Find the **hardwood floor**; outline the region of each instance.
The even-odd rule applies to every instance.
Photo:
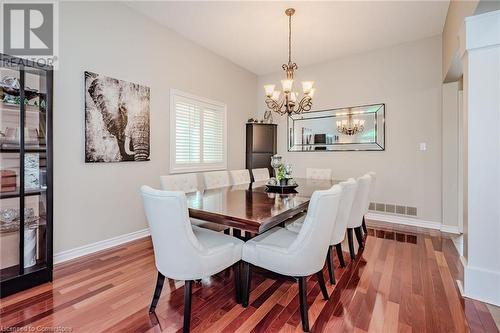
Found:
[[[379,224],[369,223],[369,233],[364,251],[351,263],[346,252],[347,268],[340,269],[335,255],[337,285],[333,287],[327,283],[330,299],[324,302],[315,276],[308,280],[309,319],[312,332],[499,332],[484,303],[461,298],[456,281],[463,279],[462,267],[452,241],[440,233],[408,228],[397,229]],[[42,327],[55,327],[59,332],[175,332],[182,329],[183,282],[166,281],[155,315],[149,315],[148,308],[154,290],[156,275],[152,247],[148,237],[116,248],[56,266],[54,282],[0,300],[0,331],[11,331],[22,328],[26,331]],[[290,332],[301,331],[297,284],[284,278],[261,272],[253,273],[252,290],[249,305],[246,309],[235,303],[232,272],[227,271],[212,277],[210,287],[199,284],[193,285],[192,317],[191,326],[192,332]],[[323,274],[327,280],[326,267]]]

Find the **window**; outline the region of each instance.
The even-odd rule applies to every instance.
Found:
[[[170,139],[171,143],[170,172],[175,173],[226,169],[227,165],[226,152],[226,106],[221,103],[190,95],[176,90],[171,90],[170,125]]]

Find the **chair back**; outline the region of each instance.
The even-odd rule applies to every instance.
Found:
[[[265,168],[258,168],[256,169],[252,169],[252,172],[253,178],[255,182],[262,181],[266,181],[270,179],[270,176],[269,169]]]
[[[250,174],[248,169],[244,169],[240,170],[232,170],[230,171],[231,181],[232,185],[249,184],[251,182],[250,178]]]
[[[307,179],[318,180],[331,180],[332,178],[332,171],[333,170],[329,169],[328,169],[306,168],[306,177]]]
[[[198,178],[197,174],[193,173],[186,174],[170,175],[160,177],[161,189],[167,191],[181,191],[187,193],[196,192],[198,189]]]
[[[230,182],[229,173],[226,171],[214,171],[212,172],[207,172],[203,173],[203,176],[206,190],[207,189],[212,189],[216,188],[225,187],[231,185]]]
[[[357,179],[357,188],[347,226],[349,228],[353,228],[360,227],[362,223],[363,216],[366,212],[368,206],[371,178],[367,173],[365,175]]]
[[[340,243],[344,240],[347,226],[357,188],[357,181],[353,178],[349,178],[348,180],[343,182],[339,183],[342,189],[342,195],[340,200],[339,207],[331,238],[330,245],[335,245]]]
[[[288,249],[289,253],[294,257],[293,263],[291,263],[297,271],[302,276],[310,275],[319,271],[323,266],[325,260],[337,214],[342,191],[341,185],[335,185],[330,190],[316,191],[312,195],[303,225],[295,239]]]
[[[187,203],[185,194],[180,191],[166,191],[156,190],[148,186],[142,186],[141,191],[145,212],[151,235],[155,257],[155,263],[158,271],[167,277],[180,280],[190,280],[195,276],[199,276],[199,271],[202,266],[202,260],[203,247],[199,242],[193,232],[189,218]]]

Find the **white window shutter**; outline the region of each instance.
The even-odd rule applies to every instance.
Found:
[[[226,106],[220,103],[211,101],[176,91],[172,91],[171,97],[171,172],[188,172],[224,169],[226,168]]]

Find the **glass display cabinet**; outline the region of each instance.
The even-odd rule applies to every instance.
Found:
[[[53,73],[52,68],[0,53],[0,171],[1,175],[0,196],[0,296],[3,297],[51,280],[53,264],[52,259],[52,206],[53,193],[52,184],[52,91]]]

